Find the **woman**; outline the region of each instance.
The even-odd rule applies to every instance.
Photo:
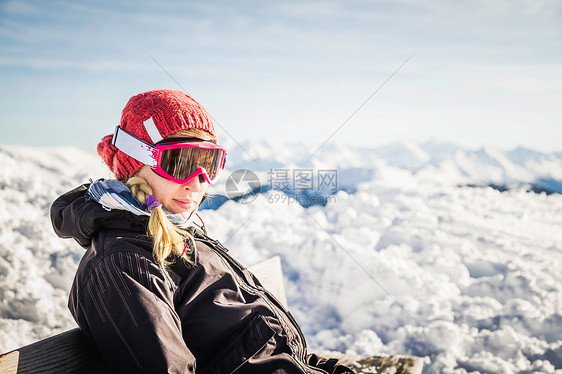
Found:
[[[58,236],[75,238],[87,250],[79,265],[70,294],[69,308],[84,334],[98,346],[107,365],[116,372],[183,373],[347,373],[352,371],[333,360],[307,353],[305,339],[294,318],[259,282],[247,269],[232,258],[221,244],[191,224],[209,184],[216,181],[226,161],[226,150],[217,144],[213,123],[203,107],[185,93],[169,90],[155,90],[132,97],[124,108],[120,125],[98,145],[98,153],[118,179],[84,185],[58,198],[50,209],[53,225]]]

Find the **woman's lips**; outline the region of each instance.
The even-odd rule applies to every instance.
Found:
[[[194,206],[197,203],[193,200],[189,199],[173,199],[176,204],[180,207],[184,209],[188,209]]]

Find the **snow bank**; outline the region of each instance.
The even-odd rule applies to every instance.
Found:
[[[406,353],[426,357],[425,373],[501,373],[562,372],[562,232],[562,195],[535,194],[522,187],[500,192],[490,187],[472,188],[464,185],[473,182],[529,182],[542,176],[562,181],[560,156],[528,152],[502,153],[489,149],[476,153],[445,145],[408,145],[401,157],[391,149],[359,151],[329,144],[310,160],[304,156],[314,148],[259,144],[243,144],[253,158],[240,149],[231,152],[227,174],[244,166],[265,179],[270,168],[330,168],[338,170],[338,190],[327,204],[305,208],[287,199],[271,199],[282,193],[271,189],[244,204],[228,200],[217,209],[201,212],[211,235],[222,241],[241,262],[251,264],[278,254],[282,260],[289,306],[302,326],[312,351],[335,350],[352,354]],[[52,233],[47,216],[49,202],[59,194],[93,177],[107,176],[96,157],[74,149],[27,149],[36,157],[22,160],[22,151],[1,146],[0,159],[6,167],[0,171],[0,194],[6,206],[0,218],[0,352],[75,326],[65,306],[71,279],[83,250],[73,242],[60,240]],[[214,194],[224,194],[224,182],[212,188]],[[403,163],[391,166],[384,153]],[[477,175],[479,168],[488,176]]]

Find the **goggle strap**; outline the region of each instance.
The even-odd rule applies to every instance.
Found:
[[[154,168],[157,164],[154,154],[155,154],[155,149],[149,144],[135,137],[123,130],[117,125],[112,141],[112,144],[127,155],[148,166]]]
[[[151,116],[149,119],[148,119],[143,123],[146,130],[149,136],[153,143],[154,145],[163,139],[158,130]]]

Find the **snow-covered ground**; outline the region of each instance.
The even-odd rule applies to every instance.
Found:
[[[211,235],[224,242],[243,263],[251,264],[274,255],[281,255],[289,305],[303,328],[312,351],[332,350],[354,354],[406,353],[426,357],[425,373],[503,373],[562,372],[562,195],[530,192],[530,186],[559,192],[562,179],[562,154],[545,154],[523,149],[505,152],[489,147],[474,152],[446,144],[401,144],[371,149],[326,145],[310,159],[316,148],[311,145],[255,143],[227,144],[230,150],[228,167],[220,183],[210,189],[211,194],[232,197],[232,174],[237,188],[244,193],[244,173],[234,171],[245,168],[256,174],[264,187],[261,193],[236,202],[216,196],[208,209],[200,212]],[[52,231],[47,211],[54,197],[91,178],[110,177],[97,156],[74,148],[29,148],[4,145],[0,147],[0,325],[0,353],[76,326],[66,308],[67,292],[83,249],[70,240],[59,239]],[[325,204],[315,205],[309,200],[321,196]],[[487,186],[492,183],[507,188],[504,192]],[[283,185],[290,188],[286,194],[275,189]],[[321,179],[326,185],[318,186],[320,174],[333,178]],[[310,189],[304,176],[315,178]]]

